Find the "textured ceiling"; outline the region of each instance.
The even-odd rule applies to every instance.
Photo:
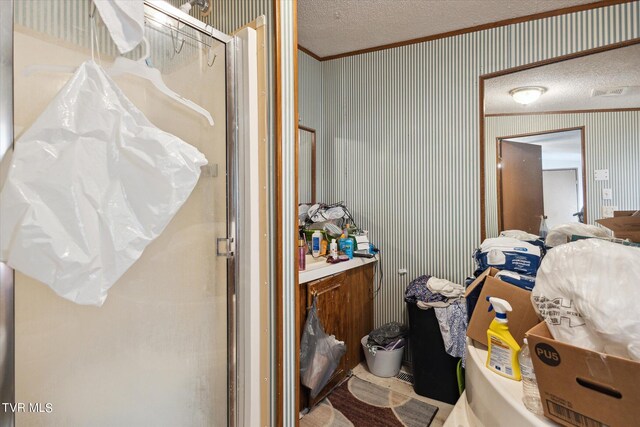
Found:
[[[541,112],[548,111],[623,108],[640,108],[640,44],[551,64],[491,79],[485,81],[485,114]],[[536,102],[527,106],[517,104],[508,93],[511,89],[523,86],[542,86],[548,89]],[[591,97],[592,88],[630,86],[625,95],[613,97]]]
[[[567,7],[599,2],[591,0],[417,0],[298,0],[298,36],[300,45],[321,57],[333,55],[462,29]]]

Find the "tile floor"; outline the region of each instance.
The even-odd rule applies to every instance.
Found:
[[[399,379],[394,377],[390,378],[381,378],[370,373],[366,366],[366,363],[362,363],[353,370],[353,375],[377,385],[391,389],[399,393],[430,404],[438,407],[439,409],[430,427],[442,427],[445,421],[453,409],[453,405],[435,400],[416,394],[413,389],[412,385]]]

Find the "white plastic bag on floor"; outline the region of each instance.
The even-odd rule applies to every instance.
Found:
[[[159,235],[189,196],[199,178],[201,166],[207,163],[203,154],[180,139],[153,126],[96,63],[86,61],[28,130],[17,141],[6,181],[0,194],[0,258],[13,268],[48,285],[60,296],[80,304],[102,305],[109,289],[140,256],[147,245]]]
[[[592,350],[640,361],[640,319],[638,305],[640,301],[640,249],[597,239],[586,239],[562,245],[549,251],[541,264],[532,293],[532,300],[537,312],[546,322],[552,335],[556,340]]]

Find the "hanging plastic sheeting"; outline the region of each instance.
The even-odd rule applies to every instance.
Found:
[[[197,149],[178,138],[155,127],[134,106],[96,63],[88,61],[83,64],[31,127],[17,141],[6,181],[0,195],[0,258],[12,267],[48,285],[60,296],[80,304],[100,306],[105,302],[108,290],[141,255],[146,246],[160,234],[191,193],[199,178],[200,167],[208,162]]]
[[[106,27],[119,50],[123,54],[132,50],[141,42],[144,35],[144,4],[143,0],[93,0]]]

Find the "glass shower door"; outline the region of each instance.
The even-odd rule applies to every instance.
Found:
[[[45,285],[15,271],[15,402],[38,403],[46,410],[15,413],[16,426],[227,426],[228,416],[228,329],[228,257],[216,255],[216,239],[228,236],[229,187],[228,182],[227,75],[226,44],[172,18],[154,8],[145,5],[145,34],[151,45],[149,64],[159,69],[167,87],[209,110],[216,124],[211,127],[204,117],[167,97],[146,80],[126,75],[113,79],[131,101],[156,126],[181,138],[201,151],[208,159],[194,191],[160,236],[148,246],[138,261],[113,285],[102,308],[80,306],[59,297]],[[43,1],[14,0],[14,22],[15,136],[17,141],[72,75],[52,71],[23,75],[29,65],[50,64],[75,67],[91,58],[91,2],[84,0]],[[107,69],[118,53],[97,13],[95,25],[99,48],[92,53],[97,62]],[[130,56],[137,59],[142,53],[138,47]]]

